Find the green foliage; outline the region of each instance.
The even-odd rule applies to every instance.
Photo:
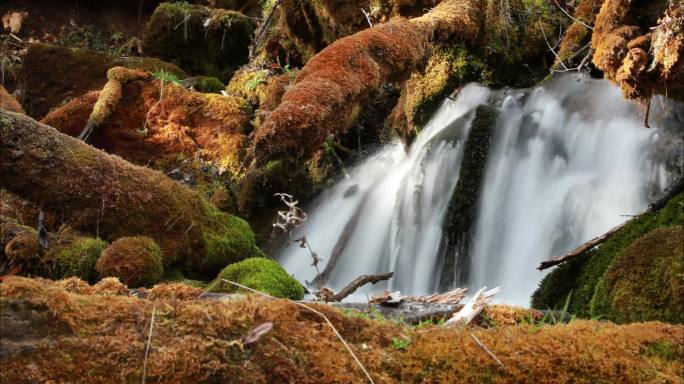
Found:
[[[596,291],[598,296],[606,295],[599,284],[610,266],[621,251],[652,230],[661,227],[684,225],[684,210],[682,206],[684,202],[684,193],[680,193],[658,212],[648,213],[636,218],[627,224],[599,247],[592,250],[585,255],[571,260],[558,267],[550,273],[542,280],[538,289],[533,293],[531,305],[535,308],[551,308],[560,306],[569,293],[573,290],[573,296],[569,305],[568,311],[578,316],[586,318],[600,316],[605,308],[598,299],[594,305],[595,311],[591,312],[590,303]]]
[[[304,289],[302,285],[285,271],[278,263],[271,259],[258,257],[260,258],[250,258],[237,263],[232,264],[223,269],[218,275],[216,279],[207,290],[214,292],[230,292],[242,291],[238,287],[221,280],[224,279],[235,282],[276,297],[287,298],[294,300],[301,300],[304,295]]]
[[[409,347],[411,343],[411,339],[407,337],[395,338],[397,337],[393,338],[392,339],[392,345],[396,350],[400,350],[401,351],[405,350]]]
[[[261,76],[250,79],[247,83],[246,85],[248,89],[248,90],[253,91],[261,84],[265,84],[267,82],[264,76]]]
[[[660,340],[649,344],[641,349],[640,354],[649,357],[657,357],[661,359],[666,360],[674,361],[678,357],[677,348],[673,342],[668,340]]]
[[[95,268],[98,259],[104,249],[108,246],[107,242],[98,238],[79,238],[66,248],[62,249],[57,253],[55,263],[56,275],[59,279],[74,276],[90,282],[95,282],[97,278],[97,272]]]
[[[181,83],[181,79],[175,74],[171,72],[161,69],[159,70],[154,72],[150,72],[151,75],[156,79],[166,83],[171,83],[176,85],[180,85]]]

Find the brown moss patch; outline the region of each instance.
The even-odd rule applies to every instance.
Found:
[[[126,237],[118,239],[106,248],[98,260],[96,267],[99,274],[103,277],[116,277],[124,284],[130,287],[150,286],[157,282],[162,278],[163,270],[161,250],[154,240],[148,237],[138,236],[140,237]]]
[[[600,69],[604,71],[606,78],[614,82],[622,88],[626,97],[643,101],[655,94],[665,94],[678,100],[684,99],[684,27],[684,5],[681,1],[669,2],[632,2],[625,0],[605,0],[597,17],[592,39],[592,46],[595,51],[593,62]]]
[[[23,109],[19,103],[8,93],[4,86],[0,85],[0,109],[5,110],[12,112],[25,114]]]
[[[93,383],[108,382],[114,377],[133,382],[141,379],[152,308],[156,307],[154,326],[147,363],[146,381],[150,383],[188,381],[335,383],[344,382],[365,382],[365,378],[347,351],[320,317],[288,301],[250,297],[229,301],[146,300],[124,296],[101,297],[69,293],[50,282],[11,278],[0,286],[2,313],[7,316],[26,316],[27,321],[14,323],[0,330],[4,346],[23,341],[23,352],[5,356],[0,377],[6,382],[64,380],[78,377]],[[347,341],[376,382],[496,382],[500,383],[543,382],[568,383],[581,381],[638,383],[643,382],[678,382],[683,367],[684,327],[657,323],[645,323],[620,326],[594,321],[576,321],[566,325],[540,327],[524,325],[486,329],[429,326],[418,329],[398,324],[348,316],[326,305],[309,304],[326,315]],[[241,349],[234,340],[239,340],[252,328],[267,321],[273,322],[273,329],[256,342]],[[45,332],[28,339],[26,330],[40,322],[52,324]],[[472,339],[473,334],[504,364],[503,369]],[[409,339],[405,348],[396,348],[392,339]]]

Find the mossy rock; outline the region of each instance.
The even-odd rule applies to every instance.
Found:
[[[225,86],[221,81],[214,77],[204,76],[197,76],[195,79],[196,81],[194,86],[197,91],[205,93],[221,93],[222,90],[224,90]]]
[[[56,254],[55,263],[55,269],[58,269],[57,274],[59,278],[65,278],[74,276],[86,281],[92,282],[96,281],[98,276],[96,268],[96,264],[102,253],[108,246],[107,242],[98,238],[79,238],[67,247],[61,250]]]
[[[533,294],[531,303],[534,308],[562,308],[566,299],[572,292],[568,310],[575,315],[583,317],[591,317],[590,303],[605,273],[619,254],[625,249],[640,238],[656,228],[678,226],[684,225],[684,193],[681,193],[668,202],[666,206],[658,211],[645,214],[631,221],[613,235],[599,247],[593,249],[583,256],[571,260],[559,266],[546,276],[540,283],[539,287]],[[599,307],[597,303],[593,315],[597,317]]]
[[[192,74],[213,76],[226,83],[237,68],[247,63],[249,54],[248,48],[255,26],[251,19],[238,12],[221,9],[214,9],[182,2],[180,3],[161,3],[155,10],[145,28],[143,41],[146,54],[170,61]]]
[[[278,263],[271,259],[267,258],[251,258],[228,266],[221,271],[210,287],[208,291],[232,293],[241,290],[235,286],[220,280],[226,279],[246,286],[261,292],[277,297],[298,300],[302,299],[304,295],[304,289],[302,285],[285,271]]]
[[[677,227],[658,228],[641,237],[621,252],[610,266],[596,288],[594,296],[590,304],[591,316],[601,316],[620,323],[648,321],[662,321],[674,323],[684,323],[684,227]]]
[[[142,236],[128,237],[121,238],[115,241],[108,247],[104,251],[97,262],[97,270],[101,277],[116,277],[123,283],[129,287],[151,286],[161,280],[163,273],[162,257],[160,248],[154,240],[148,237]]]

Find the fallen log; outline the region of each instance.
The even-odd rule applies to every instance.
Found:
[[[656,201],[649,205],[649,208],[644,212],[635,216],[621,224],[611,229],[607,232],[584,243],[572,251],[560,256],[541,262],[537,269],[541,271],[580,256],[606,241],[613,235],[626,225],[636,219],[646,214],[660,210],[666,205],[668,201],[684,191],[684,176],[673,183]]]
[[[148,236],[157,241],[162,250],[165,265],[174,264],[208,273],[215,273],[227,264],[261,254],[255,244],[254,234],[244,220],[221,212],[208,202],[203,196],[158,172],[131,164],[118,157],[107,154],[28,117],[0,110],[0,186],[40,206],[46,211],[59,212],[65,223],[78,230],[110,240],[128,236]]]
[[[475,294],[469,303],[462,308],[451,318],[445,322],[445,325],[455,325],[461,323],[468,324],[486,308],[490,303],[494,296],[501,291],[500,287],[496,287],[490,290],[486,291],[487,287],[483,287]]]

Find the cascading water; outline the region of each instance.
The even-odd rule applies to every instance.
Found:
[[[661,190],[666,182],[665,170],[649,159],[648,149],[659,129],[646,130],[633,105],[623,100],[617,89],[604,82],[592,80],[577,81],[567,75],[533,91],[492,91],[474,84],[464,87],[455,101],[446,100],[423,130],[407,154],[400,142],[388,145],[349,171],[349,175],[319,197],[308,207],[309,219],[293,236],[305,235],[311,246],[323,260],[323,276],[330,288],[339,289],[359,275],[394,271],[396,276],[383,286],[365,287],[366,291],[378,291],[384,287],[412,294],[424,294],[436,291],[442,260],[443,221],[458,179],[464,144],[477,105],[498,101],[501,107],[490,150],[469,253],[472,262],[468,282],[471,287],[502,285],[504,301],[526,305],[530,295],[543,275],[535,269],[538,262],[569,249],[625,220],[624,215],[637,214],[646,207],[651,193]],[[282,249],[279,258],[284,267],[301,281],[312,281],[316,275],[307,253],[296,245]]]

